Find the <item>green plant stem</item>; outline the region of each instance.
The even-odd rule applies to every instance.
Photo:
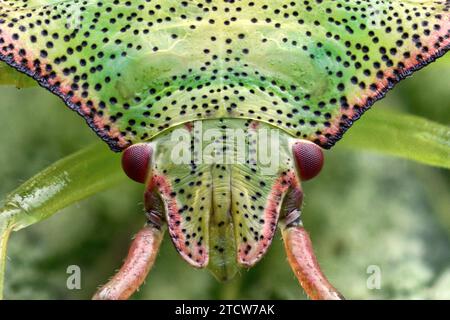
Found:
[[[7,243],[11,232],[19,230],[48,218],[62,209],[81,200],[113,186],[124,180],[125,176],[120,168],[120,155],[112,152],[103,144],[95,144],[58,161],[45,169],[24,183],[15,190],[6,196],[0,209],[0,298],[3,294],[4,278],[6,265]]]
[[[0,211],[0,300],[3,299],[4,283],[5,274],[6,270],[7,250],[7,246],[8,242],[12,229],[12,225],[9,220],[10,220],[8,213],[4,211]]]
[[[406,159],[433,166],[450,169],[450,127],[427,119],[403,113],[374,108],[363,116],[362,120],[357,122],[341,141],[337,143],[336,147],[339,148],[343,147],[359,151],[372,151],[377,153],[399,157]]]

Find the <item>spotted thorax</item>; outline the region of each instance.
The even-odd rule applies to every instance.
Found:
[[[221,280],[229,279],[242,267],[251,267],[264,256],[273,238],[277,225],[281,228],[289,260],[301,284],[312,298],[342,298],[323,276],[313,255],[308,235],[301,226],[302,182],[316,176],[323,164],[322,148],[331,148],[361,115],[399,81],[446,53],[450,47],[450,1],[376,0],[295,1],[277,0],[238,1],[226,0],[183,1],[175,0],[17,0],[0,2],[0,59],[31,76],[65,101],[67,105],[81,115],[95,132],[115,151],[123,151],[123,167],[128,176],[145,185],[145,206],[148,224],[137,236],[123,268],[95,297],[100,298],[126,298],[139,286],[153,263],[166,224],[173,243],[182,257],[195,267],[207,267]]]

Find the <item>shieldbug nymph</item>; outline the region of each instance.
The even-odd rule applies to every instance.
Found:
[[[329,282],[320,269],[309,237],[302,225],[303,182],[318,176],[324,164],[324,150],[331,148],[363,113],[400,81],[445,54],[450,49],[450,1],[268,1],[192,1],[19,0],[0,2],[0,60],[35,79],[39,84],[64,100],[65,104],[84,118],[92,130],[116,152],[122,152],[122,168],[129,178],[143,185],[146,224],[136,236],[124,264],[117,274],[94,295],[94,299],[127,299],[139,288],[154,263],[165,231],[180,255],[192,267],[209,269],[220,281],[231,279],[242,268],[250,268],[264,257],[278,228],[282,234],[288,261],[305,292],[313,299],[344,299]]]

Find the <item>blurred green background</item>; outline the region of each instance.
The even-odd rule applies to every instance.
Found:
[[[351,152],[339,143],[330,151],[326,152],[325,168],[318,178],[304,184],[305,202],[303,214],[304,224],[310,232],[321,265],[331,281],[349,299],[396,299],[403,298],[450,299],[450,176],[448,171],[361,150]],[[144,222],[142,210],[142,186],[127,180],[123,184],[66,209],[49,219],[12,235],[9,246],[5,298],[10,299],[87,299],[114,273],[125,256],[132,236]],[[0,154],[0,198],[27,179],[55,161],[97,140],[81,118],[65,107],[60,100],[41,88],[19,89],[11,87],[0,87],[0,133],[2,148]],[[217,282],[206,270],[194,270],[178,256],[167,235],[155,266],[146,283],[133,299],[305,299],[304,294],[287,264],[280,237],[276,238],[266,257],[253,269],[243,272],[234,280],[225,284]],[[376,108],[404,111],[450,126],[450,54],[401,83],[382,101],[376,104]],[[79,265],[82,273],[82,290],[68,290],[66,286],[68,265]],[[372,265],[381,270],[381,289],[367,288],[368,270]],[[344,140],[353,133],[350,129]],[[371,117],[369,112],[363,117]]]

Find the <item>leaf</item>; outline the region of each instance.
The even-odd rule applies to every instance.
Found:
[[[6,63],[0,62],[0,85],[10,85],[14,86],[18,88],[25,88],[30,87],[37,86],[37,82],[23,74],[17,71],[13,68],[7,65]]]
[[[388,111],[382,108],[373,110],[364,116],[364,120],[355,124],[351,132],[343,139],[339,145],[341,147],[359,150],[367,150],[403,158],[419,162],[424,164],[450,169],[450,127],[415,116],[392,111]]]
[[[101,145],[95,144],[58,161],[27,181],[5,198],[3,206],[0,210],[0,218],[7,218],[13,221],[13,231],[17,231],[32,224],[47,218],[61,209],[69,205],[110,187],[125,178],[120,168],[120,155],[113,152]]]
[[[125,176],[120,169],[120,155],[114,153],[104,146],[99,144],[95,144],[58,161],[30,179],[8,195],[3,202],[3,206],[0,211],[0,298],[2,290],[6,256],[6,244],[11,231],[16,231],[43,220],[51,216],[63,208],[108,188],[120,182]]]

